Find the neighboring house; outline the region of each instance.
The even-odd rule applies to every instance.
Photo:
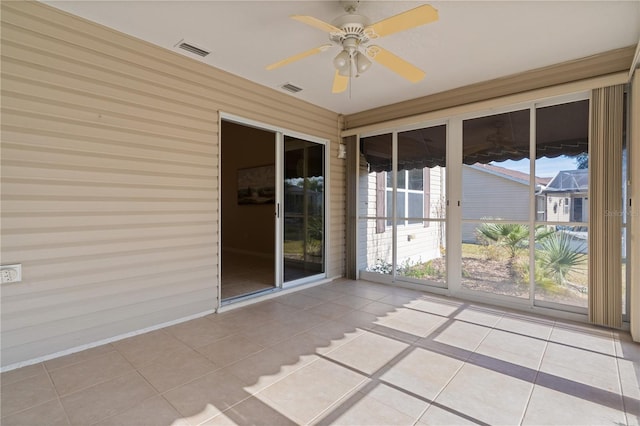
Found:
[[[561,171],[542,189],[538,192],[540,199],[540,204],[545,206],[543,217],[539,217],[536,219],[552,222],[588,222],[588,169],[580,169]]]
[[[398,217],[405,217],[397,220],[398,241],[397,265],[420,263],[440,257],[446,245],[443,223],[416,219],[421,218],[425,219],[441,217],[441,212],[444,207],[445,168],[437,166],[432,168],[426,168],[398,171],[407,177],[400,180],[406,183],[398,188]],[[359,269],[365,270],[377,264],[392,264],[392,211],[391,207],[392,193],[391,172],[381,172],[361,173],[359,190],[361,195],[360,209],[359,213],[361,217],[377,217],[378,219],[360,221],[359,231],[363,238],[359,248],[358,261]],[[410,180],[418,183],[413,190],[409,183]]]
[[[490,164],[477,164],[463,166],[463,191],[462,212],[464,220],[485,221],[492,219],[527,221],[529,217],[529,175],[521,172]],[[473,243],[477,242],[477,223],[464,223],[462,230],[462,242]],[[544,178],[536,178],[536,188],[540,188],[549,181]],[[509,200],[508,204],[503,200]]]

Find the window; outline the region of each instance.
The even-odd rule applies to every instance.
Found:
[[[545,200],[544,196],[542,196],[536,195],[536,220],[540,221],[544,221],[546,216],[545,217],[546,209]]]
[[[397,225],[400,226],[414,224],[421,224],[423,221],[424,205],[424,185],[425,181],[424,177],[425,173],[424,169],[400,170],[397,176],[397,200],[396,209]],[[391,173],[387,173],[385,190],[386,196],[386,208],[387,226],[391,226],[393,213],[391,208],[393,197],[393,182]]]

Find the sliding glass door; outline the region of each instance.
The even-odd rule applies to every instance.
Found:
[[[221,250],[221,285],[220,298],[225,304],[279,289],[326,278],[326,207],[327,203],[326,172],[326,140],[298,134],[222,113],[221,140],[221,177],[220,184],[222,245]]]
[[[557,303],[586,309],[588,304],[588,266],[589,170],[589,100],[573,102],[536,108],[536,174],[543,180],[535,195],[537,206],[535,221],[536,227],[545,230],[536,242],[535,259],[535,300],[537,304]]]
[[[361,274],[374,274],[386,281],[402,281],[410,283],[446,287],[446,252],[447,248],[446,227],[446,169],[447,127],[443,124],[392,133],[377,135],[360,139],[359,187],[359,231],[361,243],[359,247],[358,262]]]
[[[282,246],[283,282],[288,283],[325,273],[325,178],[324,145],[285,135],[283,147],[283,171],[284,175],[283,184],[283,237]]]
[[[358,165],[358,269],[360,277],[391,283],[399,282],[448,288],[451,294],[469,295],[521,305],[552,307],[575,312],[586,312],[588,280],[589,156],[589,99],[584,94],[482,114],[453,117],[445,124],[434,124],[360,137]]]
[[[462,221],[460,282],[462,290],[524,300],[532,304],[581,311],[586,310],[588,279],[587,269],[588,225],[588,144],[589,100],[544,105],[463,120],[463,148],[461,169]]]
[[[462,193],[461,260],[460,281],[463,289],[521,298],[529,298],[529,283],[527,269],[529,263],[530,217],[530,110],[525,109],[463,120],[462,147]]]

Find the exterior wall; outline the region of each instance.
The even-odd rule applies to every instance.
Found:
[[[405,263],[412,264],[423,262],[439,257],[441,253],[440,248],[445,246],[444,230],[440,227],[438,222],[431,222],[427,228],[422,224],[411,224],[397,227],[398,234],[397,239],[398,243],[397,264],[401,265]],[[362,219],[358,221],[360,240],[358,258],[358,269],[367,270],[381,261],[388,264],[392,264],[392,256],[393,234],[391,226],[385,226],[385,232],[377,233],[375,219]],[[359,191],[361,200],[359,210],[359,217],[376,217],[376,173],[367,173],[366,167],[360,170],[360,183]],[[435,168],[430,171],[431,210],[430,217],[435,218],[439,207],[438,203],[444,187],[444,168]]]
[[[529,217],[529,189],[527,185],[468,166],[463,166],[462,180],[463,184],[463,192],[462,205],[463,219],[479,220],[485,218],[490,218],[507,220],[526,221]],[[465,223],[462,226],[462,242],[476,243],[476,232],[477,224]]]
[[[564,193],[566,194],[552,195],[547,195],[546,208],[546,221],[569,222],[588,222],[588,198],[580,194],[576,194]],[[582,207],[579,214],[583,218],[577,221],[575,208],[575,203],[578,198],[582,199]]]
[[[547,198],[547,211],[546,216],[548,221],[569,222],[570,218],[571,204],[569,198],[569,203],[565,203],[565,199],[569,197],[561,196],[553,196],[549,195]]]
[[[23,282],[2,285],[1,312],[2,367],[7,366],[209,311],[217,307],[219,234],[218,145],[218,110],[330,140],[331,219],[328,276],[342,276],[344,265],[344,162],[332,154],[337,140],[337,115],[180,55],[34,2],[2,2],[2,248],[2,264],[22,263]]]

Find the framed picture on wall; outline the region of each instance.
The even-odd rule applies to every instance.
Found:
[[[269,204],[275,202],[275,165],[270,165],[241,169],[237,171],[238,181],[238,205],[252,205]]]

